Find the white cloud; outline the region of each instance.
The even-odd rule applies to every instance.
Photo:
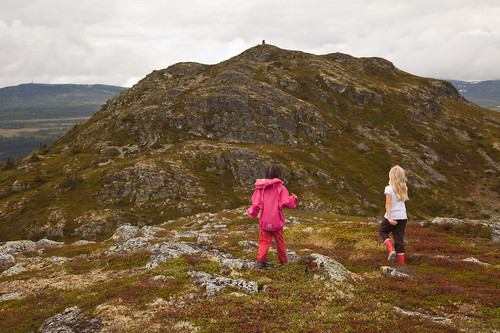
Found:
[[[306,2],[297,0],[214,0],[210,1],[194,0],[145,1],[133,0],[81,0],[77,2],[62,0],[1,0],[3,5],[0,14],[0,64],[0,87],[28,82],[64,83],[100,83],[130,86],[155,69],[161,69],[180,61],[195,61],[203,63],[215,63],[225,60],[262,41],[287,49],[295,49],[318,54],[342,52],[357,56],[376,56],[388,59],[401,69],[420,76],[457,79],[500,79],[500,68],[497,64],[500,54],[500,3],[496,0],[485,0],[478,2],[459,0],[421,0],[411,1],[389,0],[311,0]]]

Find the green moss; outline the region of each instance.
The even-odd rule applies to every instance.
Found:
[[[107,257],[103,260],[101,264],[105,270],[110,270],[115,271],[131,269],[139,267],[144,267],[150,260],[150,253],[147,251],[137,251],[127,255],[112,255]]]
[[[43,251],[42,257],[60,256],[64,257],[73,258],[78,256],[82,256],[87,255],[95,251],[103,250],[105,245],[101,243],[94,243],[96,244],[77,245],[73,245],[58,247],[60,246],[49,247],[45,247]]]

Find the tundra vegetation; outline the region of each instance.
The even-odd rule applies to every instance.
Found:
[[[346,218],[328,213],[317,213],[297,210],[288,212],[285,234],[290,262],[281,267],[273,246],[269,255],[271,269],[261,270],[252,268],[257,254],[258,224],[244,215],[245,209],[241,208],[214,213],[204,213],[168,221],[154,228],[154,236],[145,234],[147,229],[129,226],[134,231],[127,235],[114,236],[103,242],[55,244],[37,247],[15,255],[16,265],[24,265],[25,271],[0,277],[0,320],[3,332],[34,332],[50,319],[71,307],[79,307],[83,318],[98,320],[100,324],[94,332],[216,332],[328,332],[334,330],[340,332],[486,332],[499,330],[499,280],[500,244],[491,240],[491,230],[479,224],[463,223],[459,225],[426,223],[409,223],[407,231],[407,264],[403,266],[386,262],[386,252],[377,235],[377,223],[361,218]],[[233,286],[228,286],[207,298],[208,285],[199,285],[190,276],[194,270],[231,279],[256,282],[255,293],[247,293]],[[334,259],[350,273],[344,281],[335,281],[313,260],[316,253]],[[154,267],[148,265],[157,253],[153,247],[159,244],[177,244],[179,251]],[[224,257],[231,257],[233,261],[252,262],[251,266],[230,267],[223,264]],[[399,275],[383,275],[380,268],[387,265],[394,268]],[[150,248],[142,249],[136,245],[141,238]]]
[[[187,332],[238,331],[344,332],[417,331],[427,332],[494,331],[499,329],[499,262],[500,114],[468,102],[446,81],[422,78],[398,70],[392,63],[380,58],[357,58],[338,53],[319,56],[261,44],[217,65],[181,63],[151,73],[131,88],[112,98],[87,122],[74,125],[61,139],[21,160],[9,160],[1,165],[0,190],[0,243],[1,248],[0,323],[12,332],[48,331],[68,327],[106,332],[169,331]],[[244,215],[256,180],[269,162],[281,165],[287,189],[300,197],[297,210],[289,211],[285,232],[290,262],[280,267],[273,252],[270,270],[253,270],[258,238],[258,224]],[[407,228],[407,266],[389,265],[376,229],[384,208],[383,191],[391,165],[399,164],[408,171],[410,221]]]

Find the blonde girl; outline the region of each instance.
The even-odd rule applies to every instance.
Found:
[[[389,173],[389,185],[385,187],[386,205],[385,203],[386,212],[382,221],[378,229],[381,238],[388,250],[389,255],[387,259],[394,262],[394,258],[400,264],[405,264],[404,234],[407,221],[407,216],[406,212],[405,201],[409,200],[405,172],[398,164],[397,166],[392,167]],[[391,231],[393,235],[395,249],[393,246],[389,234]]]

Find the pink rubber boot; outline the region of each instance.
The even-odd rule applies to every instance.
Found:
[[[395,250],[393,246],[390,238],[389,238],[385,240],[384,243],[385,244],[387,248],[389,253],[387,261],[394,261],[396,254]]]
[[[405,262],[405,253],[399,253],[397,254],[396,255],[396,259],[397,263],[401,264],[405,264],[406,260]]]

